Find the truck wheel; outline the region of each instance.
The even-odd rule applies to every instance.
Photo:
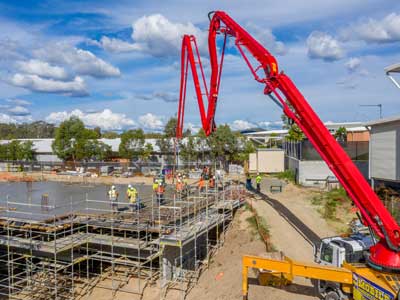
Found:
[[[329,291],[331,292],[328,292],[324,298],[324,300],[340,300],[340,296],[334,291]]]

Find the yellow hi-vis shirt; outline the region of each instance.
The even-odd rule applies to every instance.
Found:
[[[262,178],[259,174],[256,178],[256,182],[257,184],[261,183],[262,179]]]
[[[131,188],[133,189],[128,189],[127,192],[128,197],[130,201],[130,203],[135,203],[137,199],[137,192],[136,188]]]

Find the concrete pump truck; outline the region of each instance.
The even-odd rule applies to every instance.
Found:
[[[370,240],[356,234],[346,238],[339,237],[323,239],[314,263],[298,262],[285,257],[281,259],[271,259],[254,256],[244,256],[242,261],[243,265],[243,299],[248,299],[248,269],[253,268],[260,269],[286,278],[289,282],[296,276],[309,278],[317,282],[320,295],[327,300],[350,299],[360,300],[365,299],[387,300],[400,298],[400,228],[353,162],[326,128],[320,119],[289,77],[283,72],[279,70],[277,60],[265,48],[227,14],[221,10],[209,13],[210,22],[208,40],[210,59],[211,76],[208,87],[195,38],[191,35],[184,35],[182,43],[180,94],[178,110],[177,139],[182,137],[186,91],[189,69],[192,74],[203,129],[206,135],[210,135],[216,128],[214,119],[216,110],[227,39],[232,38],[238,52],[243,58],[255,80],[264,86],[263,92],[282,109],[286,116],[298,125],[333,172],[354,203],[358,207],[361,221],[372,233]],[[217,47],[217,35],[223,39],[222,44]],[[217,53],[218,48],[222,49],[221,55]],[[207,108],[202,99],[206,98]]]

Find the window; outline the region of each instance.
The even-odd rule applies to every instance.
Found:
[[[328,244],[324,244],[322,245],[321,254],[321,260],[329,263],[333,263],[333,248]]]

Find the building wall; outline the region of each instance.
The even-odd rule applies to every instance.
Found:
[[[55,154],[37,154],[35,157],[38,162],[61,162],[62,160],[58,158]]]
[[[333,172],[332,172],[324,161],[313,161],[299,160],[295,158],[286,156],[286,168],[292,170],[296,175],[296,183],[306,186],[320,186],[325,185],[328,176],[334,176]],[[368,161],[356,161],[355,164],[364,176],[366,179],[368,176]]]
[[[400,128],[400,121],[396,122],[372,125],[371,129],[370,150],[370,177],[389,180],[400,180],[400,166],[399,162],[400,152],[399,142]]]
[[[284,151],[280,149],[257,149],[257,152],[250,154],[249,161],[249,172],[272,173],[278,173],[284,171]]]
[[[287,164],[288,162],[288,168],[294,171],[296,175],[296,179],[297,183],[306,186],[324,185],[326,180],[328,176],[335,176],[330,170],[324,161],[302,161],[292,157],[288,157]]]
[[[369,131],[363,131],[359,132],[357,131],[355,132],[348,132],[347,135],[347,141],[350,142],[368,142],[370,139],[370,135]]]

